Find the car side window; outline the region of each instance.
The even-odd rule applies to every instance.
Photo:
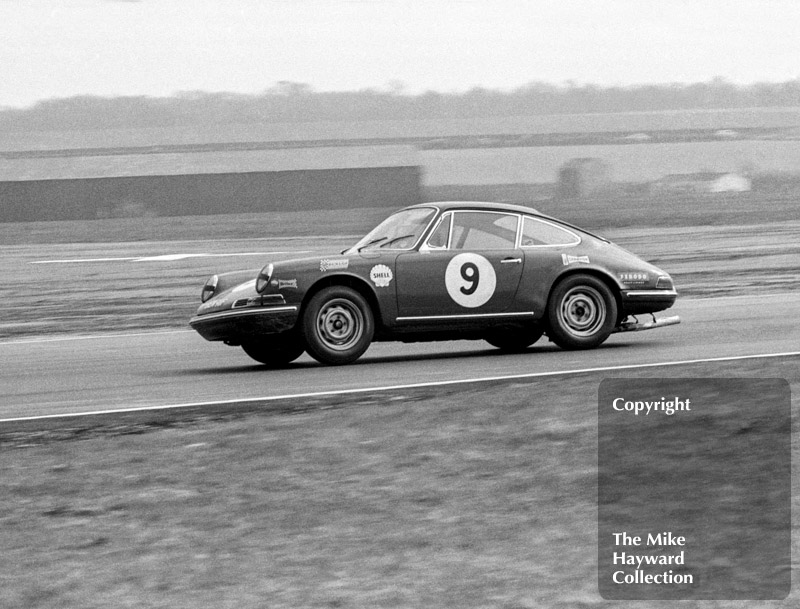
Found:
[[[460,250],[515,249],[518,220],[518,216],[504,213],[476,211],[462,211],[453,213],[452,241],[450,245],[451,249]]]
[[[448,245],[450,230],[452,215],[448,213],[443,216],[441,220],[428,239],[427,243],[427,247],[433,249],[446,249]]]
[[[549,222],[528,216],[524,216],[523,221],[521,243],[521,247],[554,246],[560,246],[575,245],[580,243],[580,238],[574,233],[566,229]]]

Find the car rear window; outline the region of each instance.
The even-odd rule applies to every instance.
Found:
[[[523,247],[550,246],[558,246],[575,245],[580,243],[580,238],[573,232],[549,222],[528,216],[524,216],[523,223],[521,245]]]

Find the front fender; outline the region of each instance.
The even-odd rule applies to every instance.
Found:
[[[303,311],[307,303],[315,294],[326,287],[337,285],[344,285],[355,289],[365,298],[372,308],[377,326],[384,327],[391,325],[397,317],[396,295],[394,289],[377,288],[366,279],[355,272],[343,272],[320,277],[310,286],[304,295],[301,305]]]

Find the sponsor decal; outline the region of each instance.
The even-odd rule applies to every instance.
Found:
[[[321,259],[319,269],[323,272],[330,270],[343,270],[349,268],[349,259],[345,258],[339,259]]]
[[[393,278],[393,274],[391,270],[387,265],[380,264],[373,267],[370,271],[370,280],[378,287],[388,287]]]
[[[445,278],[446,288],[451,298],[458,304],[467,308],[477,308],[489,301],[495,292],[496,284],[496,275],[492,264],[484,257],[478,254],[464,253],[456,256],[449,262],[445,272]]]
[[[649,277],[647,273],[637,272],[626,272],[624,273],[620,273],[619,278],[625,283],[644,283],[648,281]]]
[[[589,264],[590,260],[588,256],[577,256],[562,254],[561,256],[563,265],[567,265],[575,263],[582,263]]]
[[[278,289],[284,289],[286,288],[297,289],[297,279],[277,279],[277,285]]]

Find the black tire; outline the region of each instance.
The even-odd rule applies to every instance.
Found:
[[[601,280],[593,276],[580,274],[567,277],[557,284],[550,295],[547,310],[549,328],[548,335],[560,348],[573,350],[594,348],[603,343],[611,333],[616,323],[618,312],[617,301],[609,287]]]
[[[357,291],[345,286],[334,286],[323,289],[313,296],[304,310],[302,318],[302,329],[308,353],[321,363],[335,365],[348,364],[358,359],[369,347],[374,333],[374,316],[368,303]]]
[[[528,328],[505,329],[496,331],[487,336],[485,339],[488,343],[504,352],[511,353],[517,353],[523,351],[538,341],[543,334],[543,328],[538,324]]]
[[[259,341],[247,342],[241,345],[246,354],[260,363],[272,368],[277,368],[285,366],[300,357],[306,349],[301,337],[294,333],[288,335],[277,335],[273,337],[265,337]]]

